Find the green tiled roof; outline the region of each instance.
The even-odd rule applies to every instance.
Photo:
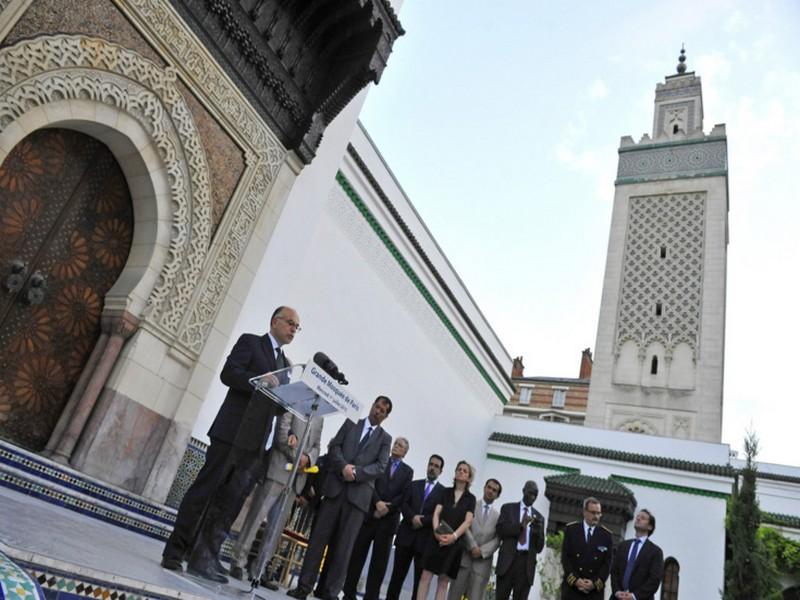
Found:
[[[788,515],[761,511],[761,517],[762,523],[767,524],[783,526],[800,529],[800,516]]]
[[[781,474],[764,472],[757,470],[756,473],[756,477],[762,479],[774,480],[779,481],[791,483],[800,484],[800,477],[795,477]]]
[[[547,484],[559,484],[564,486],[577,488],[595,493],[599,495],[626,496],[633,498],[634,496],[631,490],[622,484],[612,480],[575,473],[568,473],[568,474],[548,476],[544,478]]]
[[[488,440],[517,445],[545,449],[629,463],[640,464],[665,468],[720,476],[733,477],[737,471],[730,465],[724,465],[701,463],[665,457],[655,456],[623,451],[544,439],[499,432],[493,432]]]

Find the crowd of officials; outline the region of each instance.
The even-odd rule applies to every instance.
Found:
[[[221,380],[230,388],[209,432],[210,443],[203,466],[181,502],[172,534],[165,545],[161,563],[166,569],[181,570],[186,560],[188,574],[224,584],[228,575],[237,579],[258,577],[247,554],[265,518],[282,529],[289,515],[277,510],[276,500],[289,483],[288,463],[293,463],[299,441],[308,427],[308,443],[298,461],[294,491],[300,502],[315,502],[315,516],[297,585],[286,594],[300,600],[312,594],[323,600],[356,600],[356,590],[371,549],[363,600],[379,600],[394,544],[394,557],[385,600],[399,600],[402,586],[413,564],[413,600],[427,600],[435,577],[435,600],[483,600],[496,556],[496,600],[526,600],[534,580],[537,556],[545,548],[545,518],[533,505],[539,493],[536,481],[525,482],[520,499],[496,507],[503,487],[494,477],[486,480],[479,498],[471,491],[476,469],[465,460],[456,463],[452,481],[439,482],[446,467],[442,455],[430,455],[424,478],[413,480],[413,469],[403,461],[411,445],[405,437],[392,438],[381,426],[394,407],[388,396],[377,396],[366,417],[355,423],[347,419],[327,445],[327,455],[320,456],[321,418],[304,422],[252,390],[250,378],[291,366],[282,349],[301,328],[297,311],[282,305],[272,315],[269,332],[264,335],[243,334],[235,344],[221,372]],[[583,500],[583,518],[565,526],[562,553],[564,599],[603,599],[609,575],[612,596],[620,600],[644,600],[654,598],[662,579],[663,553],[649,538],[655,530],[655,518],[647,509],[637,512],[634,523],[636,537],[614,547],[612,535],[600,522],[602,507],[595,497]],[[242,528],[234,545],[230,569],[225,569],[219,559],[221,546],[249,496]],[[304,467],[321,466],[313,482],[305,480]]]

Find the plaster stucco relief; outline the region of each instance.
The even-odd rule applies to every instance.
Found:
[[[146,38],[158,47],[191,89],[245,150],[246,168],[239,191],[230,202],[214,238],[221,241],[212,248],[198,284],[189,299],[184,294],[176,304],[170,306],[170,323],[177,325],[179,345],[192,354],[200,354],[260,215],[269,198],[270,187],[287,154],[266,125],[169,4],[161,0],[115,0],[117,4]],[[179,302],[189,309],[178,315]]]
[[[0,51],[0,93],[4,101],[0,105],[0,131],[32,108],[63,100],[84,100],[113,106],[131,116],[145,129],[157,148],[169,179],[172,219],[167,262],[159,272],[159,279],[150,295],[145,313],[147,321],[173,336],[191,291],[195,287],[207,250],[211,227],[211,212],[208,173],[204,152],[187,106],[175,85],[176,73],[172,68],[163,69],[135,52],[103,40],[81,36],[58,35],[26,40]]]

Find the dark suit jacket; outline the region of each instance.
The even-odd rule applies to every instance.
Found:
[[[335,436],[329,443],[328,450],[329,473],[324,482],[323,495],[333,498],[344,492],[349,502],[365,513],[369,512],[375,481],[385,470],[390,454],[391,436],[379,426],[374,429],[364,447],[359,452],[359,445],[364,423],[364,418],[355,423],[348,419],[344,422]],[[356,466],[356,479],[352,482],[345,482],[340,472],[348,463]]]
[[[413,477],[413,469],[401,460],[396,469],[394,475],[390,477],[391,469],[391,456],[384,472],[376,481],[372,501],[372,510],[378,501],[390,502],[389,512],[381,520],[389,521],[394,523],[393,534],[399,522],[402,507],[409,492]]]
[[[502,505],[496,527],[496,531],[501,543],[496,570],[497,577],[502,577],[509,571],[514,559],[519,538],[522,531],[519,502],[513,502]],[[529,585],[533,584],[538,553],[542,551],[545,541],[545,519],[539,511],[531,506],[531,515],[532,519],[528,526],[530,533],[528,558],[526,564],[526,573]]]
[[[432,516],[437,504],[440,504],[445,488],[437,482],[423,503],[426,479],[421,479],[412,482],[407,496],[401,510],[403,517],[395,538],[395,545],[401,547],[413,547],[418,554],[424,552],[428,539],[431,535],[432,521]],[[413,529],[412,520],[415,515],[422,515],[423,528]]]
[[[648,539],[640,548],[633,569],[627,590],[623,586],[623,580],[630,550],[633,540],[626,540],[616,549],[611,571],[612,596],[615,591],[627,591],[634,593],[637,600],[653,600],[663,578],[663,554],[662,549]]]
[[[597,526],[588,545],[585,538],[583,520],[566,525],[564,532],[564,540],[562,548],[562,564],[564,571],[564,580],[562,586],[562,599],[591,600],[601,600],[604,595],[605,582],[609,574],[613,549],[613,540],[611,532],[601,525]],[[588,594],[584,594],[575,587],[575,582],[580,578],[590,579],[596,587]]]
[[[221,381],[229,387],[224,401],[208,433],[209,437],[231,444],[236,440],[238,446],[248,450],[263,449],[268,433],[264,435],[265,428],[272,423],[272,418],[277,411],[274,403],[268,400],[260,393],[254,393],[254,389],[249,382],[251,378],[277,369],[271,342],[268,335],[243,334],[237,341],[226,360],[220,376]],[[252,396],[255,402],[249,403]],[[246,412],[248,419],[243,419]]]

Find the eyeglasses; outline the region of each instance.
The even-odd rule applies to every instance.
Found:
[[[291,328],[297,331],[301,331],[302,329],[299,323],[298,323],[291,319],[281,316],[277,316],[276,318],[284,321]]]
[[[594,511],[586,509],[585,512],[597,516],[601,516],[603,512],[599,511]]]

